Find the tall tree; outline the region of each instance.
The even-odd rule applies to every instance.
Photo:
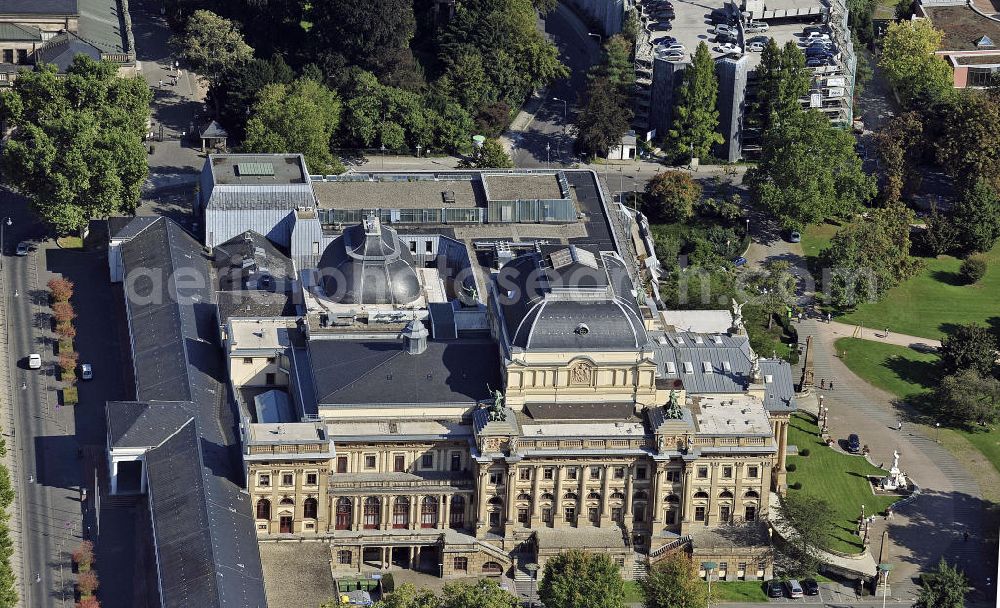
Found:
[[[548,560],[545,565],[543,579],[539,587],[539,596],[546,608],[623,608],[624,583],[618,567],[606,553],[588,553],[578,550],[567,550]]]
[[[691,215],[694,206],[699,200],[702,193],[702,188],[691,176],[688,172],[671,170],[659,173],[650,179],[646,184],[642,210],[655,222],[666,222],[670,223],[686,221]]]
[[[960,245],[963,253],[983,252],[991,250],[1000,237],[1000,200],[994,186],[982,179],[978,179],[959,197],[952,210],[951,221],[957,232]]]
[[[577,119],[578,135],[577,144],[583,151],[598,155],[606,155],[609,149],[618,143],[627,130],[631,119],[631,112],[625,108],[626,99],[619,88],[606,77],[596,77],[589,82],[583,107]]]
[[[833,217],[846,217],[870,200],[875,190],[875,179],[862,171],[861,162],[854,149],[855,142],[853,136],[845,130],[832,127],[824,115],[814,110],[803,111],[797,109],[768,129],[764,135],[760,161],[756,167],[747,172],[746,179],[754,204],[768,211],[786,228],[795,229]]]
[[[938,418],[948,422],[970,426],[995,424],[1000,417],[1000,381],[991,376],[984,376],[973,368],[967,368],[942,378],[934,393]]]
[[[707,589],[698,574],[698,568],[689,556],[682,552],[675,552],[654,566],[645,578],[638,581],[644,600],[644,608],[700,608],[708,604]]]
[[[383,76],[397,68],[396,63],[413,61],[407,57],[416,26],[412,0],[375,0],[368,2],[361,9],[356,3],[345,0],[327,0],[322,2],[313,2],[307,16],[312,24],[310,32],[318,54],[335,54],[345,58],[348,63]]]
[[[60,235],[81,229],[90,219],[134,211],[138,203],[142,185],[148,173],[143,137],[146,131],[151,93],[144,80],[137,78],[120,78],[114,65],[106,62],[96,62],[82,54],[75,57],[64,78],[56,76],[55,66],[46,65],[33,72],[23,72],[5,98],[5,123],[13,130],[2,155],[3,173],[7,182],[27,197],[36,213]]]
[[[473,168],[511,168],[514,166],[512,160],[500,141],[491,138],[486,140],[481,148],[477,149],[469,161],[463,161],[459,166]]]
[[[838,231],[831,241],[830,246],[820,253],[822,267],[831,274],[829,288],[834,305],[844,309],[850,309],[861,303],[879,299],[890,289],[916,272],[920,263],[910,256],[910,225],[913,213],[899,203],[888,207],[871,210],[866,218],[854,222]]]
[[[172,40],[174,46],[195,72],[213,82],[226,71],[249,61],[253,56],[254,50],[245,41],[236,23],[207,10],[196,10],[189,18],[181,36]]]
[[[209,102],[218,109],[218,118],[227,129],[231,137],[242,139],[245,134],[246,122],[261,91],[269,84],[289,84],[294,80],[295,74],[281,56],[276,55],[269,60],[253,59],[245,63],[229,68],[210,84],[208,94]]]
[[[442,602],[431,590],[423,588],[419,589],[411,583],[404,583],[395,588],[394,591],[385,596],[375,604],[374,608],[440,608]],[[341,604],[331,602],[328,608],[334,608]]]
[[[949,330],[943,340],[939,350],[940,358],[940,366],[943,374],[950,375],[966,369],[973,369],[982,376],[992,375],[997,357],[997,337],[987,328],[974,323],[966,325],[959,325]]]
[[[443,592],[443,600],[440,608],[517,608],[520,604],[518,598],[500,587],[496,581],[490,580],[482,580],[473,582],[456,582],[445,585]]]
[[[338,96],[321,84],[311,79],[300,79],[289,85],[279,84],[267,85],[260,94],[247,125],[247,135],[243,147],[249,152],[271,153],[278,152],[299,152],[303,154],[310,171],[326,173],[343,171],[343,166],[331,155],[331,139],[340,122],[341,106]]]
[[[810,83],[810,74],[805,65],[805,57],[794,43],[788,44],[783,48],[779,47],[773,38],[769,38],[761,55],[761,62],[757,70],[758,92],[750,113],[750,123],[765,135],[777,121],[798,114],[802,108],[799,99],[808,94]]]
[[[934,139],[937,162],[952,176],[961,182],[969,183],[979,179],[988,181],[995,188],[1000,187],[1000,100],[981,91],[965,89],[957,92],[945,103],[936,108],[937,120],[939,127]]]
[[[794,530],[787,539],[787,549],[788,567],[786,573],[792,576],[802,576],[815,573],[819,565],[818,550],[828,548],[837,517],[830,504],[818,497],[798,492],[791,492],[781,500],[777,514],[778,521],[787,528]]]
[[[875,136],[877,152],[885,178],[883,196],[886,201],[892,202],[901,200],[905,188],[910,180],[918,174],[917,165],[923,145],[923,125],[921,117],[917,112],[907,112],[892,118]]]
[[[930,576],[923,579],[915,608],[962,608],[965,604],[965,597],[968,592],[968,581],[965,575],[954,566],[949,565],[943,557],[934,572]]]
[[[681,84],[677,92],[677,97],[674,107],[674,116],[669,136],[675,155],[680,158],[704,158],[709,156],[713,145],[723,143],[724,139],[717,131],[719,123],[719,113],[717,108],[718,82],[715,72],[715,63],[707,46],[703,40],[698,46],[693,58],[692,65],[683,71]]]
[[[905,102],[914,107],[941,99],[951,92],[953,84],[952,70],[944,60],[935,54],[943,38],[943,32],[934,28],[930,21],[925,19],[896,22],[890,24],[881,43],[882,50],[879,65]]]

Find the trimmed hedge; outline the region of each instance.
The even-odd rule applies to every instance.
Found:
[[[78,404],[78,388],[75,386],[70,386],[62,389],[63,393],[63,405],[74,405]]]

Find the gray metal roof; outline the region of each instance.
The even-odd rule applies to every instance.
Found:
[[[311,190],[270,185],[240,185],[214,189],[208,204],[208,209],[249,211],[258,210],[293,210],[300,207],[315,206],[315,200]]]
[[[9,15],[13,14],[20,15],[78,15],[77,0],[0,0],[0,14],[5,15]]]
[[[769,376],[773,381],[765,383],[766,390],[764,400],[765,408],[770,412],[788,412],[798,410],[795,395],[795,387],[790,364],[786,361],[778,359],[760,359],[761,373],[767,381]]]
[[[188,421],[192,419],[189,403],[167,402],[146,402],[120,401],[107,403],[106,414],[111,445],[114,448],[146,448],[158,446]]]
[[[220,290],[242,290],[247,289],[274,292],[291,292],[295,273],[290,257],[266,237],[252,230],[248,230],[213,248],[213,264],[219,279],[217,283]]]
[[[112,238],[128,240],[134,237],[158,220],[160,216],[139,216],[131,217],[115,216],[108,218],[108,233]]]
[[[614,402],[592,403],[560,402],[558,403],[529,403],[525,405],[525,413],[532,419],[537,421],[548,420],[618,420],[633,419],[635,407],[634,402]]]
[[[200,131],[200,138],[224,138],[228,137],[228,133],[217,121],[212,120]]]
[[[36,27],[12,23],[0,23],[0,41],[36,42],[40,42],[42,39],[40,30]]]
[[[51,38],[42,46],[35,53],[37,63],[46,63],[56,65],[59,72],[65,72],[78,54],[84,54],[98,62],[101,57],[101,49],[92,43],[71,32],[64,31]]]
[[[333,301],[345,304],[384,304],[403,305],[411,303],[420,296],[421,288],[414,266],[415,262],[407,245],[400,240],[394,230],[383,224],[373,216],[368,218],[361,224],[350,226],[327,246],[319,261],[319,267],[325,292]]]
[[[320,406],[351,405],[387,405],[473,403],[490,397],[487,386],[498,389],[501,385],[501,365],[496,345],[490,340],[459,339],[445,342],[429,341],[425,352],[418,355],[407,354],[401,340],[365,340],[313,339],[307,344],[317,400]]]

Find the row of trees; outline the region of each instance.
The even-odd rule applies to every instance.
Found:
[[[577,145],[583,152],[601,156],[606,155],[611,147],[617,145],[624,133],[628,130],[633,116],[631,91],[634,84],[634,71],[631,60],[634,43],[619,34],[608,39],[604,46],[604,55],[601,63],[594,67],[588,75],[587,91],[581,96],[580,104],[581,108],[577,121],[578,132]]]
[[[4,147],[0,163],[5,182],[27,197],[38,216],[60,235],[80,231],[91,218],[131,212],[138,206],[141,187],[147,176],[146,150],[143,141],[149,116],[150,90],[142,78],[120,78],[115,66],[107,62],[96,62],[82,54],[76,56],[63,77],[57,75],[55,65],[41,65],[37,70],[22,72],[11,88],[0,91],[0,121],[11,134]]]
[[[9,472],[6,466],[0,463],[0,608],[12,608],[19,605],[19,601],[14,573],[10,561],[13,554],[13,540],[10,527],[10,508],[15,498],[15,494]],[[5,457],[7,453],[6,441],[0,438],[0,458]]]
[[[84,540],[73,550],[71,556],[77,570],[76,575],[76,587],[80,597],[75,608],[100,608],[100,603],[95,594],[99,586],[99,581],[93,565],[94,560],[93,545],[92,541]]]
[[[940,380],[935,391],[924,397],[923,409],[940,421],[975,429],[1000,422],[1000,383],[996,361],[1000,346],[996,334],[988,328],[975,324],[951,327],[942,341],[938,366]]]

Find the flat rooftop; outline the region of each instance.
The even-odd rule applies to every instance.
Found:
[[[644,424],[640,421],[614,421],[604,422],[588,421],[583,423],[569,423],[553,422],[549,423],[525,422],[521,424],[522,433],[524,438],[539,437],[543,438],[556,437],[643,437],[646,433]]]
[[[930,20],[934,27],[944,32],[944,37],[939,51],[989,51],[995,53],[999,51],[998,47],[977,47],[975,43],[985,35],[990,38],[996,44],[1000,44],[1000,22],[994,20],[984,16],[967,6],[921,6],[922,10]]]
[[[490,200],[527,200],[538,199],[542,200],[563,199],[563,194],[556,175],[527,175],[495,174],[483,173],[482,178],[487,190]]]
[[[283,349],[290,346],[290,341],[287,322],[274,322],[258,319],[234,319],[230,321],[229,347],[230,352],[237,350],[254,350]]]
[[[471,426],[457,421],[435,420],[416,420],[411,419],[390,421],[350,420],[331,422],[327,423],[327,434],[337,442],[344,442],[353,437],[358,437],[369,440],[373,436],[390,439],[397,438],[401,440],[410,437],[426,437],[430,438],[449,437],[466,437],[472,434]]]
[[[216,184],[225,185],[278,185],[305,184],[307,180],[306,169],[301,155],[287,155],[265,154],[261,155],[243,154],[209,155]]]
[[[700,395],[691,397],[689,401],[696,424],[696,432],[700,435],[751,435],[772,436],[772,430],[769,417],[762,403],[753,397],[743,394],[732,394],[728,395]]]
[[[289,423],[254,423],[250,425],[250,443],[255,444],[273,444],[311,442],[325,442],[329,440],[325,435],[322,425],[318,425],[311,422]]]
[[[405,180],[379,181],[364,180],[320,181],[313,182],[313,190],[320,207],[342,209],[403,208],[486,207],[486,200],[481,188],[473,179],[420,179],[412,181]]]

